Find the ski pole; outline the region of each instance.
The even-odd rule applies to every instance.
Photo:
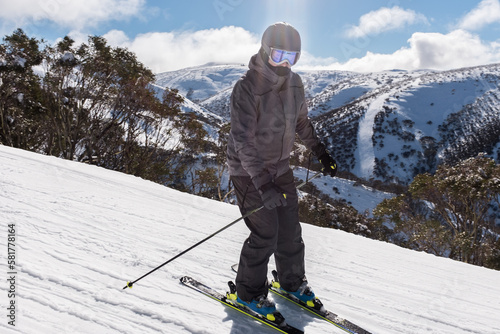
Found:
[[[135,283],[159,269],[171,262],[190,251],[213,237],[223,231],[232,226],[238,222],[248,217],[254,213],[262,209],[265,206],[261,206],[248,212],[217,231],[195,244],[178,254],[162,264],[135,280],[131,282],[127,282],[127,285],[123,287],[123,289],[132,288]],[[317,177],[323,173],[319,172],[315,174],[310,178],[300,184],[296,188],[298,189],[305,185],[308,181],[313,179]]]

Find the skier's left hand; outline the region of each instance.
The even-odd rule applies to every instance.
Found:
[[[322,171],[325,176],[329,175],[333,177],[337,174],[337,164],[335,160],[330,156],[328,152],[324,152],[318,159],[323,165],[324,166],[321,171]]]

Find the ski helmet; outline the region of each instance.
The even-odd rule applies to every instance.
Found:
[[[261,43],[264,50],[267,55],[270,56],[272,49],[287,50],[285,51],[297,52],[297,55],[294,60],[293,65],[297,62],[300,56],[301,46],[301,41],[300,36],[297,30],[291,25],[287,23],[283,22],[278,22],[268,27],[263,34]]]

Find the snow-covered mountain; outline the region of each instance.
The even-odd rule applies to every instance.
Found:
[[[81,333],[119,333],[218,334],[275,333],[241,314],[181,285],[178,278],[191,275],[222,291],[226,289],[226,282],[235,278],[230,266],[237,261],[240,248],[249,233],[243,223],[235,225],[135,284],[132,289],[122,289],[125,285],[239,217],[239,210],[235,206],[187,194],[135,177],[97,167],[7,147],[0,145],[0,216],[3,223],[3,236],[0,240],[4,255],[9,250],[13,267],[8,269],[7,256],[2,256],[3,279],[1,304],[4,315],[0,325],[0,333],[52,334]],[[327,307],[375,334],[495,334],[500,332],[500,272],[417,252],[336,230],[303,224],[308,279]],[[290,322],[310,333],[343,333],[333,326],[275,297],[278,307]],[[359,192],[357,201],[369,203],[371,199]],[[14,303],[14,312],[6,308]]]
[[[500,64],[442,72],[390,72],[375,74],[378,86],[363,94],[347,104],[329,111],[315,118],[322,136],[328,140],[329,145],[346,168],[362,178],[374,177],[387,181],[395,180],[409,183],[416,174],[435,170],[437,164],[444,162],[451,163],[485,152],[500,162]],[[313,108],[317,108],[314,102],[324,94],[329,95],[333,93],[324,90],[317,98],[313,99]],[[333,96],[340,94],[334,91]]]
[[[299,71],[304,82],[311,117],[316,125],[319,133],[336,157],[341,169],[351,172],[362,178],[409,183],[417,173],[434,171],[437,165],[444,162],[450,163],[485,152],[500,162],[500,64],[489,65],[446,71],[402,71],[398,70],[366,74],[338,71]],[[191,102],[229,122],[229,99],[233,85],[248,69],[243,65],[208,65],[158,74],[157,81],[158,86],[175,88]]]

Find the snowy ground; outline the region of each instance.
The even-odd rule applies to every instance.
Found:
[[[0,146],[0,217],[3,225],[0,243],[2,250],[2,283],[0,332],[7,333],[269,333],[273,331],[179,284],[178,279],[184,275],[190,275],[224,291],[228,280],[235,279],[229,267],[237,261],[240,247],[247,235],[245,224],[236,225],[137,283],[132,289],[122,289],[128,280],[134,280],[238,217],[239,213],[236,207],[178,192],[144,180],[99,168]],[[485,269],[405,249],[338,231],[303,225],[303,231],[307,249],[306,260],[309,281],[328,308],[375,333],[500,334],[500,272]],[[276,299],[279,308],[292,324],[302,328],[308,333],[340,333],[334,327]],[[9,297],[11,269],[7,267],[8,224],[15,224],[15,299]],[[8,304],[15,301],[15,327],[10,325]]]
[[[359,213],[371,216],[374,208],[385,199],[393,198],[394,194],[384,192],[362,185],[357,186],[355,181],[338,178],[333,178],[321,175],[320,176],[308,181],[315,185],[322,193],[327,194],[333,199],[339,200],[343,200],[348,204],[354,207]],[[316,173],[314,172],[307,173],[307,169],[300,167],[295,167],[294,171],[294,175],[302,180],[306,180],[306,178],[310,178]]]

